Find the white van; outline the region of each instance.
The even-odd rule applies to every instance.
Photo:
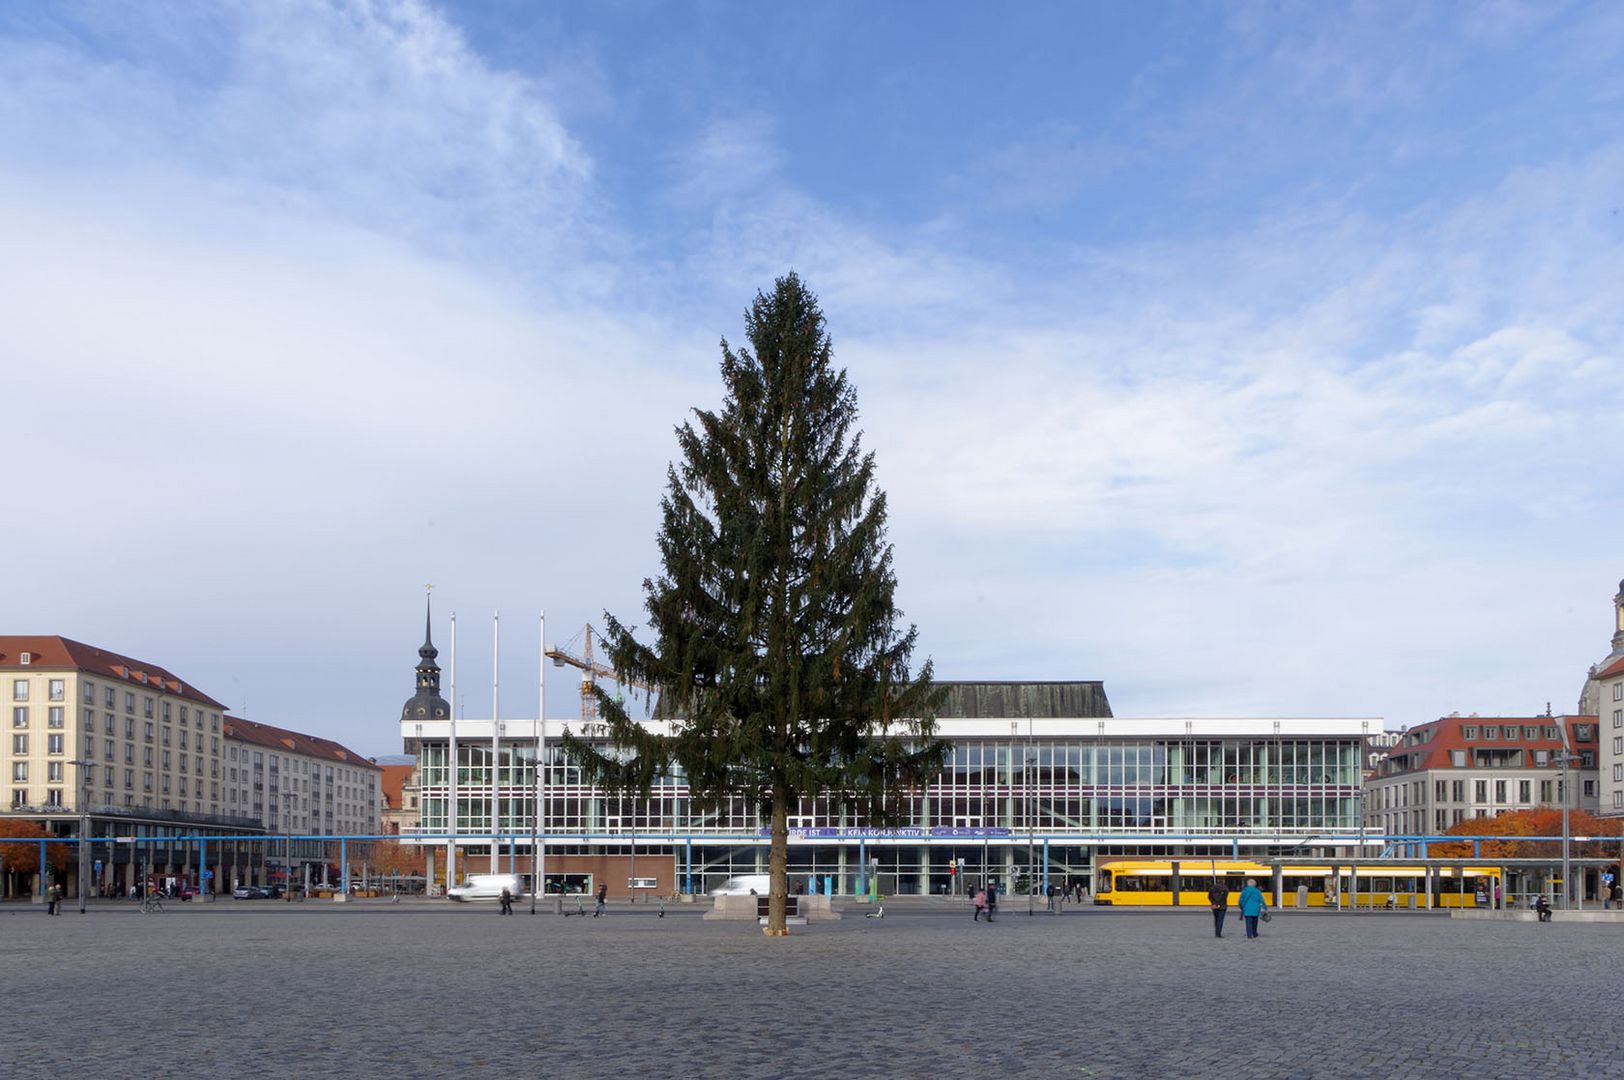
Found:
[[[770,875],[764,874],[746,875],[729,878],[720,886],[710,891],[710,896],[735,895],[768,895],[770,890]]]
[[[465,883],[447,889],[447,896],[452,900],[462,902],[500,899],[503,890],[507,889],[512,899],[518,900],[524,891],[524,885],[520,876],[513,874],[470,874]]]

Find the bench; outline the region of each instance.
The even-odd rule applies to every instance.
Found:
[[[800,916],[799,907],[799,898],[793,894],[785,898],[785,915],[787,923],[804,924],[805,919]],[[769,919],[770,897],[763,895],[756,895],[756,906],[758,921],[764,923]]]
[[[794,895],[786,896],[785,905],[786,917],[799,917],[799,897]],[[758,895],[756,899],[757,913],[759,918],[765,918],[769,916],[770,896]]]

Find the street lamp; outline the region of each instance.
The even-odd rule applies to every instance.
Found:
[[[79,913],[84,914],[87,909],[87,884],[89,868],[90,818],[89,812],[88,785],[85,778],[85,769],[94,767],[94,761],[83,759],[72,759],[68,764],[80,767],[78,799],[79,817],[78,872]]]

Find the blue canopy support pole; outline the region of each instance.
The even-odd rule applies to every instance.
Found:
[[[1476,859],[1481,857],[1481,840],[1477,839],[1473,839],[1473,858]]]
[[[866,877],[868,865],[866,855],[866,838],[859,837],[859,862],[857,895],[862,896],[865,892]]]
[[[347,855],[347,837],[340,837],[340,843],[341,871],[340,876],[341,894],[347,898],[349,894],[349,869]]]
[[[684,892],[688,895],[694,895],[693,878],[693,842],[692,837],[685,837],[685,883]]]
[[[199,896],[209,889],[209,876],[206,858],[206,839],[199,835],[197,842],[198,846],[198,885],[197,892]]]
[[[1046,837],[1044,840],[1042,849],[1043,869],[1042,879],[1043,895],[1047,898],[1049,894],[1049,882],[1050,878],[1049,869],[1050,864],[1049,859],[1049,854],[1050,838]]]
[[[39,859],[38,886],[38,895],[43,899],[45,895],[47,862],[46,851],[46,844],[44,840],[38,841]]]

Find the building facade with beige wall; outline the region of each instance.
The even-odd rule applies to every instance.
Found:
[[[1600,813],[1608,815],[1624,815],[1624,582],[1620,582],[1619,590],[1613,599],[1615,628],[1609,654],[1590,669],[1581,697],[1581,707],[1597,713],[1601,730],[1598,751],[1601,797]]]

